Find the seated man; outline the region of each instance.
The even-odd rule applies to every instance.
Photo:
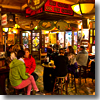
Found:
[[[54,61],[55,67],[56,65],[55,72],[55,76],[62,77],[66,76],[67,74],[68,69],[67,71],[68,62],[68,58],[64,56],[64,50],[61,48],[59,51],[59,57],[58,55]],[[67,79],[66,78],[66,80],[67,80]]]
[[[54,44],[53,49],[57,49],[55,50],[59,51],[60,47],[61,49],[60,42],[58,39],[56,44]]]
[[[86,51],[84,46],[82,46],[81,45],[80,50],[76,57],[77,63],[78,65],[83,66],[87,66],[88,58],[88,52]]]

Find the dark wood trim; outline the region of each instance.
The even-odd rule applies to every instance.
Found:
[[[18,13],[19,14],[26,15],[25,12],[25,10],[18,10],[14,9],[2,8],[2,12],[1,10],[0,13],[4,13],[2,14],[6,13],[9,14],[10,13],[17,14]]]

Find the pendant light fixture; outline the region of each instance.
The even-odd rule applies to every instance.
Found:
[[[70,7],[74,10],[72,11],[76,12],[76,13],[81,15],[85,14],[90,13],[93,9],[95,5],[95,0],[79,0],[78,3],[75,4]]]

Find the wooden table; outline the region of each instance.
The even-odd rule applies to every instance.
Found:
[[[43,63],[42,66],[44,67],[43,80],[44,86],[44,90],[49,91],[47,92],[52,92],[53,90],[54,82],[55,78],[54,73],[54,66],[51,66]]]
[[[90,59],[94,59],[95,58],[95,54],[91,53],[88,54],[88,55]]]
[[[9,69],[0,69],[0,91],[1,91],[0,95],[6,95],[5,88],[5,79],[9,77]]]

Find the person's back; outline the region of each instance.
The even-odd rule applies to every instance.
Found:
[[[67,71],[68,62],[68,58],[64,56],[64,51],[65,50],[61,49],[59,51],[59,56],[56,57],[54,61],[55,67],[56,65],[55,72],[55,76],[57,76],[62,77],[67,75],[68,69]]]
[[[77,64],[83,66],[87,66],[88,58],[88,53],[89,52],[85,51],[85,49],[82,50],[78,53],[76,58],[77,62]]]
[[[10,69],[9,78],[12,86],[16,86],[20,84],[22,81],[22,79],[27,79],[28,77],[28,73],[27,75],[23,74],[24,72],[25,74],[26,70],[25,66],[23,62],[16,59],[15,59],[11,62],[10,67]]]
[[[58,56],[57,58],[56,56],[55,63],[56,68],[55,71],[55,75],[61,77],[68,75],[67,74],[67,70],[68,72],[67,68],[68,64],[68,58],[64,56]]]

